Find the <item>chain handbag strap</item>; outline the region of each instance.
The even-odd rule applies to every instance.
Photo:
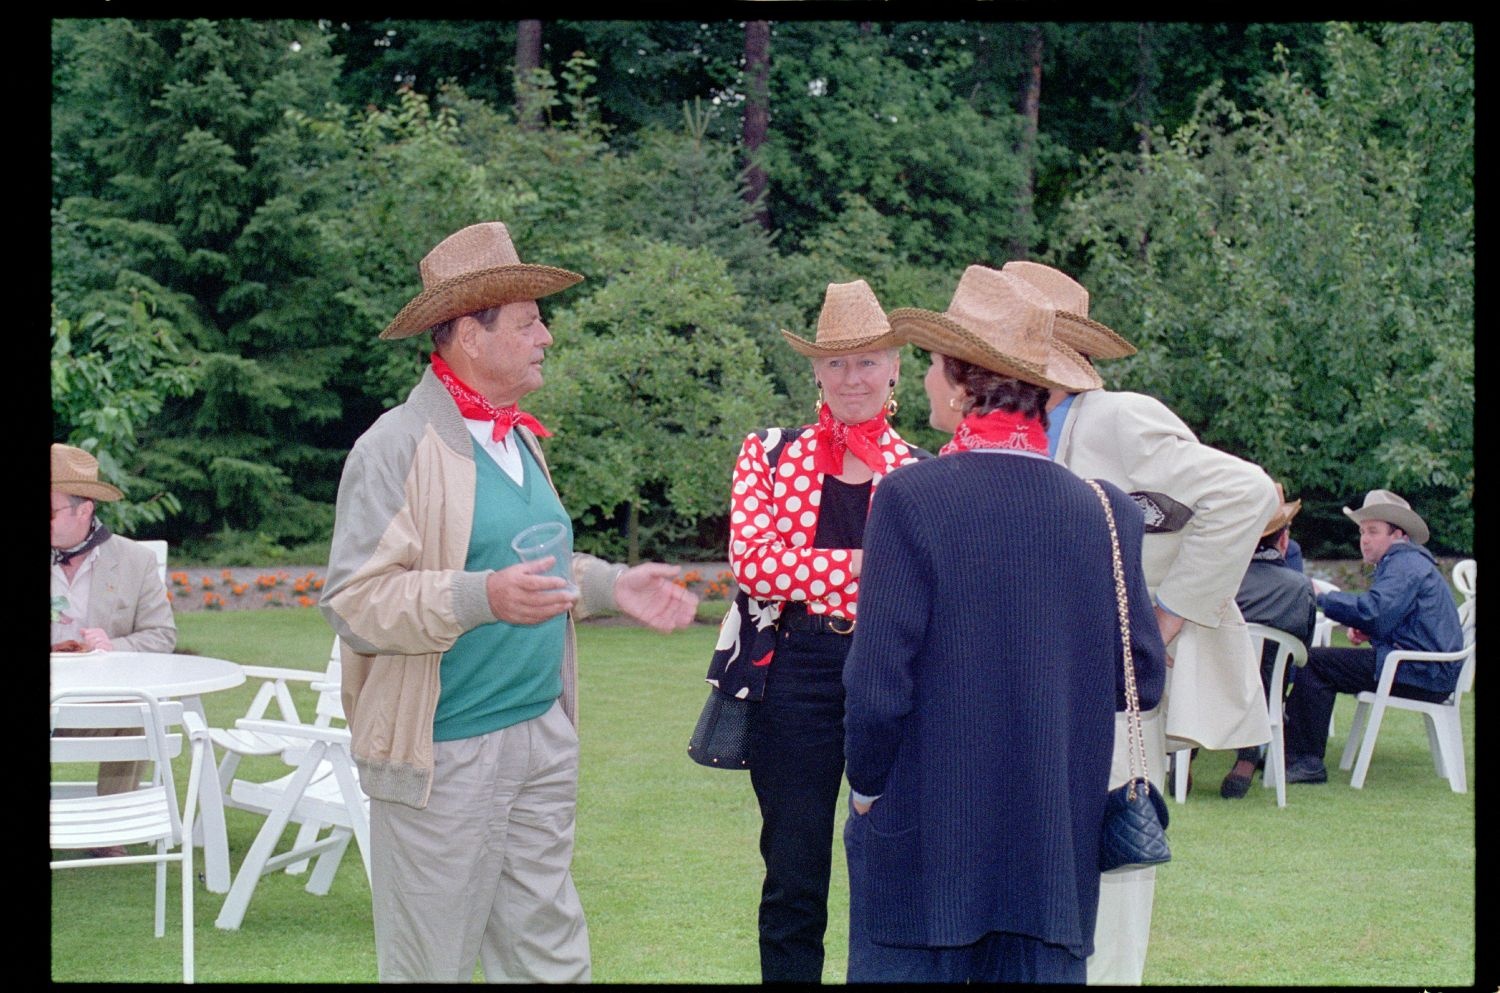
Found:
[[[1129,795],[1131,800],[1135,800],[1135,783],[1138,775],[1150,782],[1142,729],[1131,642],[1127,589],[1115,520],[1107,495],[1094,479],[1085,479],[1086,483],[1093,489],[1102,506],[1109,529],[1117,610],[1122,646],[1129,743],[1130,779]]]

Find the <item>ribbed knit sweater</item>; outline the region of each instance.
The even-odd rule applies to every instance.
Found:
[[[869,812],[867,843],[872,938],[881,943],[914,946],[964,946],[995,930],[1030,936],[1090,955],[1099,891],[1098,849],[1114,732],[1114,711],[1124,708],[1122,658],[1107,523],[1094,491],[1060,464],[1012,454],[967,451],[895,470],[878,489],[866,529],[860,618],[845,668],[847,775],[855,792],[879,796]],[[1155,706],[1162,692],[1165,655],[1140,564],[1143,516],[1130,497],[1106,482],[1119,533],[1131,608],[1132,643],[1142,709]]]

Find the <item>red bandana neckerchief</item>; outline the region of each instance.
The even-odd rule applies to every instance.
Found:
[[[955,432],[953,439],[939,450],[940,456],[976,449],[1007,449],[1034,453],[1046,456],[1049,452],[1046,433],[1039,419],[1001,410],[995,410],[983,415],[970,414],[964,417]]]
[[[515,424],[522,424],[539,437],[551,437],[550,433],[534,416],[519,410],[515,404],[499,409],[462,381],[437,353],[433,351],[431,358],[433,371],[454,399],[462,416],[468,419],[493,421],[492,439],[497,442],[502,441]]]
[[[815,471],[836,476],[842,473],[845,451],[851,452],[874,472],[883,473],[888,467],[880,448],[880,437],[888,428],[884,410],[875,417],[856,425],[849,425],[835,418],[826,402],[820,406],[816,432]]]

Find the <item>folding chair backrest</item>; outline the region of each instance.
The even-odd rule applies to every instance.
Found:
[[[143,540],[138,543],[150,549],[156,556],[160,577],[165,587],[167,574],[168,544],[165,540]]]
[[[335,636],[328,664],[323,678],[319,683],[319,693],[315,707],[315,723],[319,726],[331,726],[335,720],[341,725],[345,722],[341,693],[341,660],[339,639]]]
[[[65,691],[52,695],[51,729],[108,729],[135,730],[139,733],[108,736],[50,736],[50,759],[53,764],[135,761],[152,762],[150,783],[154,786],[164,786],[173,821],[181,827],[171,760],[182,752],[183,736],[179,733],[168,733],[166,728],[182,724],[183,704],[179,701],[159,701],[142,691],[126,688],[93,688],[83,691]]]

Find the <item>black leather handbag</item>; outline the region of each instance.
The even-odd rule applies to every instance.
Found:
[[[749,769],[748,729],[749,709],[753,704],[749,699],[730,696],[711,687],[706,701],[695,726],[688,747],[689,757],[708,768]]]
[[[1131,778],[1124,784],[1109,792],[1106,799],[1100,849],[1100,869],[1104,872],[1128,870],[1162,864],[1171,859],[1165,831],[1170,817],[1162,794],[1149,782],[1131,644],[1127,591],[1114,516],[1107,495],[1094,480],[1085,480],[1095,491],[1101,503],[1109,527],[1119,623],[1122,644]]]

